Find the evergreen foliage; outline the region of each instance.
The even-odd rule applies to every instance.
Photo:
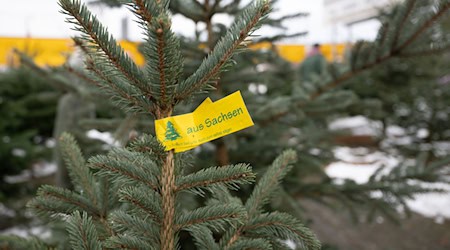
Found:
[[[282,240],[291,239],[304,249],[319,249],[319,244],[311,232],[294,217],[272,210],[281,206],[298,210],[299,198],[310,198],[332,206],[340,202],[357,216],[356,206],[361,206],[370,220],[380,213],[394,220],[398,206],[408,211],[405,200],[419,193],[444,191],[423,185],[437,182],[448,183],[448,154],[418,154],[419,148],[409,155],[404,154],[404,162],[389,170],[381,168],[364,185],[348,180],[340,181],[327,177],[322,166],[333,158],[329,149],[335,145],[335,135],[327,129],[329,121],[342,115],[364,113],[372,117],[377,115],[379,105],[364,89],[368,74],[418,56],[440,53],[448,49],[448,36],[441,25],[449,13],[450,1],[406,1],[382,17],[383,25],[375,42],[358,42],[350,51],[347,63],[329,65],[326,73],[306,82],[299,81],[290,86],[286,82],[294,82],[292,69],[271,50],[266,54],[256,52],[235,55],[248,41],[247,35],[263,21],[268,9],[267,2],[258,0],[243,12],[239,12],[239,1],[230,1],[223,5],[196,1],[126,1],[127,5],[139,18],[139,23],[145,31],[146,39],[142,49],[148,62],[143,69],[138,68],[90,12],[76,1],[60,0],[64,11],[84,34],[77,42],[87,55],[86,65],[91,75],[86,80],[104,89],[128,113],[136,112],[153,115],[156,120],[189,110],[180,102],[215,87],[219,90],[213,94],[221,95],[238,87],[231,82],[266,86],[270,92],[266,94],[244,91],[251,113],[255,115],[256,128],[214,142],[219,156],[225,151],[229,158],[214,167],[206,168],[197,161],[194,168],[187,155],[164,151],[153,136],[143,135],[125,148],[113,150],[106,155],[95,156],[85,161],[72,138],[66,134],[62,138],[74,187],[73,191],[47,186],[41,187],[38,197],[29,204],[39,214],[55,218],[69,218],[68,231],[71,239],[98,239],[99,245],[111,248],[171,249],[178,246],[189,248],[190,242],[200,249],[287,249]],[[207,22],[207,47],[202,47],[199,33],[197,41],[178,40],[171,31],[168,8],[199,22]],[[212,15],[219,12],[241,13],[229,31],[218,25],[214,28],[211,22]],[[248,197],[245,203],[228,192],[243,184],[253,183],[255,176],[247,164],[223,164],[223,162],[248,162],[257,167],[271,165],[266,169],[255,169],[257,176],[262,175],[253,189],[244,185],[239,196]],[[230,73],[229,69],[232,55],[238,61],[254,61]],[[272,200],[275,190],[284,200],[278,204]],[[261,66],[269,69],[254,75]],[[373,86],[386,81],[381,77]],[[279,184],[284,177],[285,191]],[[279,153],[283,153],[271,164],[272,159]],[[283,150],[293,146],[296,152]],[[185,242],[186,234],[194,239]],[[197,157],[201,160],[207,150]],[[410,162],[411,155],[418,158]],[[182,55],[186,57],[183,65]]]
[[[51,138],[52,134],[53,122],[56,112],[55,105],[60,95],[58,91],[53,90],[43,79],[35,78],[31,72],[25,68],[21,67],[7,72],[0,73],[0,112],[2,115],[0,125],[0,160],[1,164],[0,173],[1,184],[0,185],[0,201],[8,198],[5,194],[13,195],[20,190],[17,186],[13,185],[4,181],[5,176],[10,175],[16,175],[25,169],[31,168],[31,165],[46,158],[52,151],[45,146],[46,141]]]
[[[245,205],[238,199],[233,198],[226,188],[237,189],[239,185],[253,182],[255,177],[249,166],[242,164],[209,168],[198,171],[189,171],[188,159],[182,154],[177,155],[172,151],[165,152],[154,137],[146,134],[126,148],[111,150],[108,154],[92,157],[86,162],[72,136],[64,134],[59,142],[75,189],[70,190],[48,186],[41,187],[36,198],[28,206],[38,213],[54,219],[66,219],[70,246],[75,249],[115,248],[162,249],[174,249],[180,247],[179,233],[186,230],[194,237],[197,247],[210,246],[217,249],[221,243],[224,249],[238,249],[276,247],[284,244],[282,240],[292,240],[305,249],[319,249],[320,245],[314,235],[296,219],[284,213],[264,213],[263,207],[278,188],[280,180],[285,176],[295,158],[295,152],[289,151],[279,156],[258,183],[253,194]],[[236,20],[232,27],[194,73],[185,80],[181,79],[179,67],[181,61],[176,51],[178,40],[170,30],[170,20],[167,14],[168,2],[136,1],[127,3],[140,19],[147,36],[145,53],[148,60],[144,71],[137,68],[106,30],[86,8],[77,1],[61,0],[60,4],[68,18],[84,35],[78,41],[88,54],[87,65],[99,85],[110,93],[126,111],[148,112],[158,119],[170,117],[176,104],[205,89],[229,63],[230,59],[264,18],[270,9],[268,0],[256,0]],[[182,203],[183,197],[192,194],[210,197],[204,205],[192,210],[185,209]],[[205,239],[202,235],[212,235]]]
[[[285,96],[266,101],[259,109],[256,123],[273,131],[282,131],[280,138],[289,138],[297,144],[303,158],[286,181],[291,196],[315,199],[331,205],[330,198],[354,211],[355,205],[360,205],[364,208],[387,215],[393,215],[397,206],[406,207],[404,199],[414,194],[431,191],[419,182],[433,182],[441,175],[447,172],[448,165],[444,164],[437,168],[421,168],[449,158],[447,153],[439,156],[428,157],[425,164],[419,158],[415,159],[420,152],[427,152],[426,145],[405,145],[410,148],[415,147],[415,151],[402,150],[402,145],[391,145],[387,148],[380,146],[381,150],[398,155],[405,161],[391,171],[385,170],[376,173],[386,177],[374,176],[367,184],[359,184],[349,180],[339,183],[325,175],[321,162],[328,157],[323,149],[328,145],[335,145],[334,139],[340,134],[329,133],[328,124],[334,119],[347,114],[363,114],[373,118],[392,117],[378,109],[383,105],[389,106],[397,103],[398,99],[387,99],[396,95],[394,91],[388,91],[380,85],[407,89],[407,82],[400,82],[394,86],[393,79],[388,77],[374,81],[372,80],[394,65],[398,68],[407,64],[415,57],[441,53],[448,49],[448,34],[444,28],[450,8],[450,1],[406,1],[383,15],[381,19],[382,23],[377,39],[373,42],[361,41],[355,44],[350,51],[347,61],[341,64],[335,63],[329,65],[326,73],[316,76],[312,81],[298,81],[291,96]],[[421,89],[430,89],[429,82],[422,82]],[[446,86],[439,86],[439,93],[446,93]],[[381,191],[382,196],[376,197],[372,196],[374,191]],[[418,175],[409,175],[401,171],[422,173]],[[376,95],[372,92],[378,88],[383,89]],[[320,149],[318,153],[311,154],[311,149]],[[413,69],[422,71],[427,72],[425,68]],[[439,74],[449,71],[442,68]],[[422,100],[416,91],[414,96]],[[279,141],[278,147],[284,143]],[[436,78],[428,80],[435,82]],[[448,179],[442,181],[448,184]],[[372,72],[374,77],[369,77]],[[417,74],[415,79],[420,79]],[[278,128],[274,129],[274,123]]]

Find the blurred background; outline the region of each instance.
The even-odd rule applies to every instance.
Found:
[[[262,169],[284,148],[296,148],[301,157],[294,174],[288,178],[284,188],[295,193],[288,199],[273,200],[273,207],[289,205],[317,234],[327,249],[450,249],[450,185],[448,160],[450,149],[450,56],[448,48],[450,20],[446,14],[425,37],[433,40],[422,39],[414,49],[435,48],[442,37],[445,48],[438,53],[411,53],[419,56],[404,56],[380,63],[374,67],[362,58],[387,54],[381,49],[372,55],[357,51],[379,41],[383,22],[396,14],[403,1],[385,0],[278,0],[274,5],[270,18],[257,33],[249,54],[243,54],[236,58],[239,70],[227,72],[222,78],[217,92],[212,93],[213,98],[241,89],[257,126],[252,130],[203,145],[193,151],[198,166],[247,162]],[[57,145],[57,137],[66,130],[75,135],[87,156],[125,145],[142,132],[154,133],[152,117],[131,115],[114,108],[106,98],[99,99],[83,68],[84,54],[75,47],[72,38],[78,34],[65,19],[56,0],[0,0],[0,149],[0,234],[29,237],[33,235],[52,241],[58,235],[25,209],[25,205],[42,183],[71,187]],[[208,1],[172,1],[173,29],[181,38],[187,76],[195,68],[233,21],[235,14],[250,1],[219,1],[225,7],[206,18],[189,4],[196,2],[204,6]],[[94,1],[82,0],[98,17],[136,63],[142,66],[145,62],[140,46],[144,37],[135,17],[127,8],[112,0]],[[321,82],[332,82],[335,76],[351,72],[341,92],[301,109],[293,105],[310,84],[321,92]],[[397,176],[408,188],[390,198],[385,196],[379,182],[374,181],[380,171]],[[420,11],[433,10],[436,0],[421,1],[419,11],[393,31],[405,35],[410,34],[408,27],[420,24]],[[411,180],[403,175],[408,167],[426,167],[439,165],[439,172],[414,172],[420,180]],[[205,96],[201,96],[177,112],[191,112]],[[314,66],[309,65],[307,60],[317,55],[323,56]],[[399,183],[383,180],[386,190]],[[280,113],[284,118],[274,120]]]
[[[344,45],[349,42],[354,42],[360,39],[374,40],[380,25],[374,18],[382,7],[388,6],[391,1],[366,1],[362,2],[352,1],[317,1],[311,2],[280,0],[274,7],[276,11],[273,15],[274,19],[300,12],[309,14],[301,20],[284,20],[283,25],[290,33],[307,32],[308,36],[302,36],[280,39],[276,44],[285,45],[287,51],[282,53],[288,59],[298,64],[306,55],[308,48],[315,43],[321,43],[326,57],[330,60],[342,55]],[[70,37],[76,34],[68,23],[64,22],[65,18],[59,11],[58,2],[48,0],[39,2],[22,0],[11,2],[2,0],[3,5],[9,7],[0,9],[0,21],[9,25],[3,25],[1,32],[2,41],[0,65],[4,68],[11,56],[11,46],[31,51],[35,50],[38,65],[56,65],[64,62],[64,53],[70,53],[74,49],[70,45]],[[136,18],[124,7],[110,8],[106,5],[91,3],[91,9],[106,26],[116,39],[133,42],[142,41],[143,35],[136,23]],[[173,31],[187,37],[194,37],[196,28],[201,30],[203,24],[199,23],[196,25],[194,21],[180,14],[173,15]],[[229,25],[234,17],[224,13],[220,13],[214,16],[213,22]],[[262,33],[273,35],[286,32],[269,27],[263,27]],[[136,53],[135,49],[129,48],[129,53]],[[294,48],[287,47],[294,44]]]

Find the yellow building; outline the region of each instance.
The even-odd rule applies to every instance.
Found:
[[[55,66],[62,65],[72,55],[75,50],[71,39],[56,39],[34,38],[14,38],[4,37],[0,39],[0,66],[16,65],[17,62],[14,53],[15,49],[25,53],[34,59],[37,64],[41,66]],[[278,44],[274,46],[282,57],[293,63],[300,63],[305,57],[309,48],[303,45],[289,44]],[[341,60],[344,53],[345,46],[341,44],[334,45],[326,44],[321,46],[322,52],[328,60]],[[121,41],[120,44],[137,64],[142,65],[144,62],[144,58],[138,51],[138,42]],[[252,45],[252,49],[269,49],[273,46],[268,43]]]

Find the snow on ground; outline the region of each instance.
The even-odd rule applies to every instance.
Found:
[[[109,145],[114,146],[120,146],[120,144],[113,136],[110,132],[101,132],[97,130],[93,129],[87,132],[87,137],[91,138],[92,139],[96,139],[104,142]]]
[[[364,149],[360,148],[354,149],[343,147],[339,147],[334,152],[336,157],[342,161],[330,164],[326,169],[328,175],[339,180],[346,179],[351,179],[358,183],[364,183],[368,181],[370,176],[381,166],[384,165],[388,171],[398,163],[397,159],[387,156],[380,152],[369,153],[363,156],[362,154]],[[428,187],[444,189],[449,191],[448,193],[441,194],[439,193],[434,193],[415,195],[413,199],[409,199],[407,203],[411,210],[426,217],[435,218],[437,223],[442,223],[445,218],[449,218],[450,219],[450,185],[444,184],[436,184],[422,183]]]
[[[450,217],[450,194],[440,194],[433,193],[429,194],[425,194],[417,195],[416,194],[415,199],[411,199],[407,201],[407,205],[409,206],[411,210],[430,218],[435,218],[436,223],[443,223],[446,217],[448,220]]]
[[[378,151],[372,152],[365,148],[359,148],[337,147],[334,151],[335,157],[341,161],[337,162],[334,162],[327,167],[326,171],[329,176],[340,179],[351,179],[360,184],[367,182],[372,174],[380,167],[385,167],[384,171],[388,171],[399,163],[398,159]]]
[[[378,166],[368,165],[351,164],[343,162],[336,162],[331,164],[327,167],[326,172],[330,177],[341,179],[350,179],[355,181],[356,183],[361,184],[366,183],[371,175],[378,169]]]
[[[4,204],[0,203],[0,215],[8,217],[14,217],[16,214],[17,213],[13,210],[5,206]]]
[[[47,228],[40,226],[28,228],[25,226],[14,226],[16,227],[9,228],[0,232],[0,235],[13,235],[22,237],[26,238],[34,236],[38,237],[45,240],[45,239],[49,239],[51,236],[51,231]]]
[[[36,178],[48,176],[54,174],[57,170],[57,166],[55,163],[43,162],[39,162],[32,165],[31,170],[29,169],[24,170],[19,174],[17,175],[5,176],[3,181],[10,184],[18,183],[22,183],[28,181],[33,178]]]
[[[354,116],[356,117],[340,118],[334,121],[329,124],[329,130],[342,130],[347,129],[351,130],[353,135],[374,135],[374,136],[378,135],[380,130],[382,127],[381,123],[373,121],[363,116]]]

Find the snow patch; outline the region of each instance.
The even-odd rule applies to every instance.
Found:
[[[20,174],[16,175],[6,175],[3,180],[7,183],[12,184],[27,182],[33,178],[39,178],[51,175],[57,172],[57,166],[55,163],[43,162],[39,162],[32,165],[31,170],[29,169],[23,170]]]
[[[31,179],[32,175],[30,170],[22,170],[20,174],[11,176],[9,175],[4,176],[4,180],[6,183],[13,184],[26,182]]]
[[[411,210],[430,218],[436,218],[439,222],[443,218],[450,218],[450,194],[448,193],[444,194],[434,193],[424,194],[417,195],[412,199],[408,200],[407,203]]]
[[[416,136],[421,139],[424,139],[428,137],[429,135],[429,131],[426,129],[422,128],[418,130]]]
[[[26,156],[27,153],[26,152],[24,149],[16,148],[15,147],[12,151],[12,155],[18,157],[22,158]]]
[[[48,229],[44,227],[40,226],[29,228],[25,226],[18,226],[10,228],[0,231],[0,235],[13,235],[25,238],[33,237],[34,236],[45,240],[46,239],[50,239],[51,237],[51,231]]]
[[[361,184],[368,182],[370,177],[378,168],[378,166],[370,165],[366,165],[352,164],[341,162],[336,162],[329,165],[326,170],[327,175],[334,178],[345,179],[350,179],[355,181],[356,183]]]
[[[16,216],[16,212],[14,210],[10,209],[4,205],[5,204],[0,203],[0,215],[2,215],[8,217],[14,217]]]
[[[344,162],[353,164],[366,165],[375,165],[378,167],[382,166],[393,167],[399,163],[398,159],[397,159],[382,152],[376,151],[370,152],[369,149],[361,147],[357,148],[343,147],[336,147],[333,151],[336,158]]]
[[[378,135],[381,128],[381,123],[379,122],[373,121],[363,116],[356,116],[354,117],[340,118],[332,122],[328,125],[329,129],[333,131],[340,130],[351,130],[353,135],[374,135],[374,136]]]
[[[345,179],[349,179],[361,184],[368,182],[371,175],[382,165],[386,166],[386,171],[388,171],[394,167],[399,163],[399,160],[379,152],[375,152],[371,154],[364,155],[360,155],[357,153],[363,153],[364,149],[355,149],[340,147],[334,151],[336,158],[337,158],[343,161],[332,163],[326,168],[326,172],[330,177],[337,178],[335,181],[336,184],[343,184]],[[413,199],[408,199],[406,202],[409,208],[413,211],[427,217],[435,219],[436,223],[443,223],[444,220],[450,218],[450,185],[441,183],[425,183],[417,183],[424,187],[431,188],[440,189],[448,191],[447,193],[431,193],[415,195]],[[373,196],[379,196],[380,193],[373,192]]]
[[[392,125],[390,126],[388,126],[386,130],[387,135],[396,137],[401,136],[405,136],[406,134],[406,132],[404,128],[398,126]]]
[[[370,124],[370,120],[365,117],[361,116],[354,116],[356,117],[340,118],[334,121],[329,124],[329,128],[332,130],[338,130],[351,128],[363,126],[367,126]]]
[[[37,164],[34,164],[33,167],[33,175],[36,177],[42,177],[51,175],[57,172],[57,164],[53,162],[41,162]]]
[[[255,94],[266,94],[268,90],[267,86],[263,84],[259,84],[251,83],[248,88],[250,92],[254,93]]]
[[[286,240],[284,243],[291,249],[297,249],[297,247],[294,241],[290,240]]]
[[[120,143],[114,138],[110,132],[101,132],[97,130],[93,129],[87,132],[87,137],[91,138],[92,139],[96,139],[104,142],[109,145],[117,147],[120,146]]]
[[[52,138],[45,141],[45,146],[48,148],[54,148],[56,145],[56,140]]]

